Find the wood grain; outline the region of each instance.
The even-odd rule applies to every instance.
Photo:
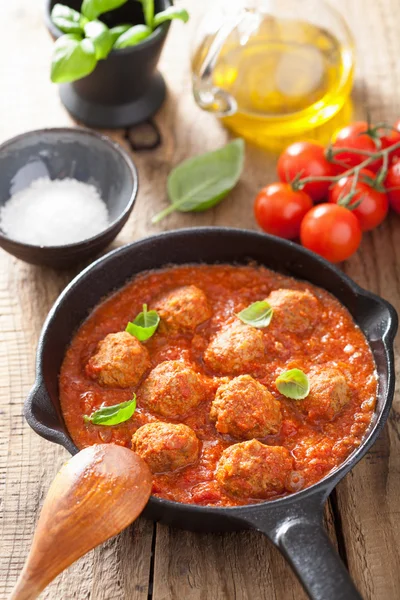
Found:
[[[248,532],[226,535],[202,535],[170,529],[141,519],[131,528],[83,558],[54,582],[42,596],[47,599],[138,600],[302,600],[305,596],[286,563],[268,541],[259,534]],[[75,272],[58,273],[48,269],[26,265],[0,251],[0,538],[0,599],[9,595],[27,553],[39,508],[53,476],[66,457],[66,452],[34,435],[22,419],[22,403],[34,378],[34,351],[41,326],[51,304]],[[168,98],[156,118],[164,142],[157,150],[133,154],[140,173],[140,191],[134,212],[113,246],[120,245],[165,229],[209,225],[255,228],[251,206],[257,189],[275,178],[275,157],[253,147],[247,148],[246,167],[242,180],[227,201],[207,213],[172,215],[156,227],[150,224],[151,216],[166,205],[165,183],[170,168],[184,158],[223,144],[230,136],[213,116],[198,110],[192,98],[189,71],[191,39],[200,14],[207,9],[207,2],[184,1],[193,16],[189,25],[173,24],[160,66],[169,86]],[[369,600],[397,600],[400,589],[400,522],[398,517],[400,490],[400,406],[397,394],[387,428],[370,453],[339,486],[326,513],[329,530],[365,598]],[[0,38],[1,74],[1,106],[0,141],[29,129],[74,124],[59,102],[56,87],[49,83],[48,72],[51,43],[42,21],[43,0],[14,0],[1,6],[5,25]],[[400,116],[400,17],[397,0],[336,0],[335,5],[346,17],[357,41],[358,65],[354,94],[355,114],[364,116],[368,109],[373,119],[392,120]],[[400,310],[400,218],[392,216],[380,229],[364,238],[361,250],[344,268],[358,283],[384,296]],[[129,149],[124,131],[108,132]]]

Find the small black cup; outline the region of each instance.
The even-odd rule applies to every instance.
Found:
[[[156,29],[151,36],[135,46],[123,49],[113,50],[105,60],[100,60],[92,74],[74,82],[60,85],[60,96],[63,103],[72,116],[90,127],[109,128],[119,128],[137,124],[144,121],[156,113],[164,101],[166,93],[165,83],[160,73],[155,70],[171,23],[166,22]],[[144,18],[140,3],[129,1],[123,6],[100,17],[109,27],[124,23],[144,23]],[[50,16],[53,7],[58,1],[79,11],[83,0],[46,0],[46,11],[45,15],[47,28],[55,40],[63,34],[53,23]],[[172,0],[155,0],[155,11],[158,12],[172,5]]]
[[[0,228],[0,247],[16,257],[29,263],[43,265],[59,269],[74,266],[96,256],[115,238],[127,221],[134,205],[138,189],[138,177],[136,168],[129,154],[120,146],[105,136],[87,129],[73,128],[54,128],[27,132],[8,140],[0,145],[0,209],[12,195],[30,186],[32,182],[42,177],[46,177],[52,180],[70,178],[94,185],[107,206],[110,222],[108,227],[93,237],[84,239],[78,242],[54,246],[43,246],[25,243],[12,238]]]

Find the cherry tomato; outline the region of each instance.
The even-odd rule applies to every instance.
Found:
[[[380,149],[379,144],[372,136],[364,132],[368,131],[368,122],[360,121],[352,124],[342,129],[337,133],[336,138],[333,144],[333,149],[344,148],[348,148],[356,150],[362,150],[370,152],[376,152]],[[335,155],[335,160],[339,161],[346,169],[356,166],[368,158],[367,154],[351,153],[344,151]],[[376,160],[368,165],[368,169],[377,172],[382,164],[382,160]]]
[[[389,201],[386,194],[378,191],[362,180],[362,174],[374,180],[375,174],[364,168],[361,172],[361,176],[355,187],[355,194],[347,207],[359,220],[362,231],[369,231],[381,224],[387,215],[389,207]],[[354,180],[354,176],[343,176],[331,189],[329,195],[329,202],[339,204],[340,200],[351,192]],[[350,208],[357,203],[360,204],[355,208]]]
[[[310,196],[303,191],[294,191],[289,184],[278,182],[267,186],[260,191],[255,200],[254,209],[256,219],[260,227],[267,233],[288,239],[296,239],[299,235],[301,222],[305,214],[312,208],[313,204]]]
[[[358,248],[360,244],[362,236],[361,228],[358,220],[352,212],[341,206],[334,204],[325,203],[314,207],[306,214],[301,224],[300,236],[301,242],[304,246],[322,256],[326,259],[334,263],[340,262],[349,258]]]
[[[394,145],[400,142],[400,119],[393,125],[393,129],[384,133],[381,137],[382,148],[387,148]],[[389,158],[391,161],[396,160],[400,158],[400,148],[398,148],[389,154]]]
[[[280,155],[277,166],[278,176],[282,182],[291,182],[298,174],[302,177],[329,177],[337,175],[337,167],[326,159],[325,154],[325,149],[321,144],[306,142],[298,142],[291,145]],[[320,201],[326,197],[331,181],[317,181],[308,183],[301,189],[310,196],[314,202]]]
[[[385,182],[385,186],[387,189],[387,194],[389,199],[390,205],[394,211],[400,214],[400,161],[393,164],[389,169]]]

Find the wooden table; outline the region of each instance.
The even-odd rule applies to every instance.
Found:
[[[304,592],[277,550],[261,535],[249,532],[227,535],[201,535],[176,530],[141,519],[132,527],[83,558],[55,581],[41,597],[50,599],[137,600],[214,600],[304,599]],[[25,264],[0,251],[0,508],[2,514],[0,552],[0,598],[8,597],[27,554],[39,509],[51,480],[68,454],[61,448],[45,441],[30,430],[22,416],[22,404],[34,379],[35,348],[42,323],[53,301],[77,271],[61,272]],[[199,13],[205,10],[205,2],[186,0],[193,17],[187,27],[174,23],[160,64],[169,86],[169,97],[156,119],[164,140],[162,146],[155,151],[133,155],[140,173],[140,192],[134,212],[113,246],[121,245],[165,229],[206,225],[227,225],[255,229],[251,203],[258,188],[274,179],[274,159],[257,149],[248,147],[246,169],[240,183],[224,204],[202,215],[173,215],[156,227],[151,225],[150,216],[166,204],[165,181],[172,166],[184,158],[223,144],[228,135],[215,118],[197,109],[191,95],[188,48]],[[370,600],[396,600],[400,595],[400,411],[397,397],[386,428],[372,450],[335,490],[326,508],[328,529],[363,596]],[[0,42],[0,141],[30,129],[74,124],[59,102],[57,88],[48,81],[51,42],[42,21],[42,0],[3,0]],[[362,115],[367,108],[375,120],[393,120],[400,116],[400,16],[397,0],[336,0],[335,5],[344,12],[358,44],[358,67],[354,95],[357,111]],[[379,230],[365,236],[360,251],[343,268],[361,285],[381,295],[400,308],[400,219],[393,215]],[[125,131],[108,132],[123,145]]]

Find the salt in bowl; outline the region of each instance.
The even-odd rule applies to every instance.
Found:
[[[0,145],[0,206],[4,205],[13,194],[27,187],[38,178],[47,177],[51,180],[69,178],[94,185],[107,206],[109,217],[109,225],[97,235],[75,243],[53,246],[43,246],[23,243],[12,239],[0,229],[0,246],[9,253],[29,263],[45,265],[56,268],[67,268],[87,260],[96,255],[114,239],[126,222],[133,208],[136,199],[138,187],[138,177],[136,168],[128,153],[121,147],[105,136],[88,130],[77,128],[54,128],[27,132],[11,139]]]

